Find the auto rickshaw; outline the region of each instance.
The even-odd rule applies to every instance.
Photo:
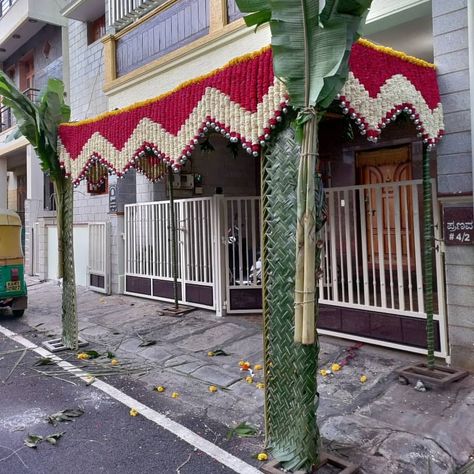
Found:
[[[0,309],[6,307],[11,308],[14,316],[21,317],[27,307],[27,287],[24,278],[24,259],[21,242],[21,232],[22,226],[20,218],[16,213],[10,210],[0,208]]]

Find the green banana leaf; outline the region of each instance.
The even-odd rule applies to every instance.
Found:
[[[292,106],[298,109],[311,106],[323,110],[328,107],[346,81],[349,69],[348,62],[353,42],[359,38],[359,27],[370,5],[372,0],[327,0],[320,13],[320,0],[236,0],[238,7],[243,13],[247,13],[245,20],[248,26],[259,25],[268,21],[271,28],[273,57],[275,75],[285,83],[289,93]]]
[[[55,79],[49,79],[47,86],[40,96],[38,105],[22,94],[6,74],[0,71],[0,94],[3,104],[10,107],[16,119],[18,130],[28,140],[35,150],[39,158],[42,171],[47,173],[54,179],[61,177],[61,171],[57,154],[57,128],[60,123],[69,121],[70,115],[70,107],[64,103],[64,86],[61,80]]]

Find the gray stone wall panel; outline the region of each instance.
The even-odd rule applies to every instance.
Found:
[[[438,193],[443,196],[450,195],[456,196],[457,195],[464,195],[472,193],[472,173],[462,173],[460,174],[438,175]]]
[[[460,29],[467,28],[467,16],[465,10],[461,9],[443,15],[438,17],[433,17],[433,31],[436,36],[453,31],[459,30]]]
[[[433,45],[436,50],[438,55],[459,51],[464,49],[468,47],[468,37],[466,28],[449,32],[433,38]]]
[[[467,0],[432,0],[432,5],[433,17],[443,16],[449,13],[457,11],[463,9],[467,7]]]
[[[443,94],[441,97],[443,106],[443,110],[445,114],[461,111],[466,111],[466,107],[468,107],[470,99],[470,93],[467,89],[463,91]]]
[[[441,97],[443,98],[445,94],[464,91],[469,91],[469,70],[466,63],[463,69],[455,72],[448,72],[446,71],[442,72],[439,70],[437,71],[438,75],[438,83],[440,91]]]
[[[437,169],[439,175],[457,174],[471,173],[472,169],[472,158],[471,154],[464,154],[442,155],[438,157],[437,162]]]

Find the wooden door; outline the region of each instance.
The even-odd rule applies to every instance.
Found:
[[[34,88],[34,80],[35,76],[34,63],[34,58],[32,53],[30,53],[21,59],[20,64],[20,87],[21,91],[26,91]]]
[[[396,233],[398,227],[400,234],[402,265],[406,268],[414,265],[414,258],[411,228],[413,217],[413,201],[411,195],[405,187],[394,188],[391,183],[412,180],[412,173],[410,148],[406,146],[394,148],[384,149],[358,153],[357,158],[358,175],[360,184],[367,185],[381,184],[385,183],[389,186],[376,186],[368,189],[365,196],[367,217],[366,226],[369,263],[373,263],[378,266],[380,261],[379,235],[383,232],[383,260],[386,269],[391,264],[396,266]],[[397,193],[399,202],[395,202],[395,193]]]

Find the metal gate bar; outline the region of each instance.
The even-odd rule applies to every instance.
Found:
[[[227,229],[226,241],[227,251],[225,251],[226,262],[225,266],[227,286],[226,297],[228,313],[252,313],[261,312],[262,304],[261,263],[260,214],[260,197],[224,197],[224,207],[225,229]]]
[[[159,201],[157,202],[130,204],[125,206],[125,293],[168,301],[173,300],[173,266],[172,262],[169,201]],[[215,226],[213,219],[216,214],[213,210],[217,202],[215,198],[175,199],[175,211],[178,233],[178,264],[177,271],[178,285],[178,299],[181,303],[213,309],[217,306],[214,287],[215,247],[217,240],[211,231]]]
[[[87,284],[89,288],[95,291],[110,294],[110,231],[109,224],[104,222],[88,223],[89,245],[89,252],[87,272]]]

